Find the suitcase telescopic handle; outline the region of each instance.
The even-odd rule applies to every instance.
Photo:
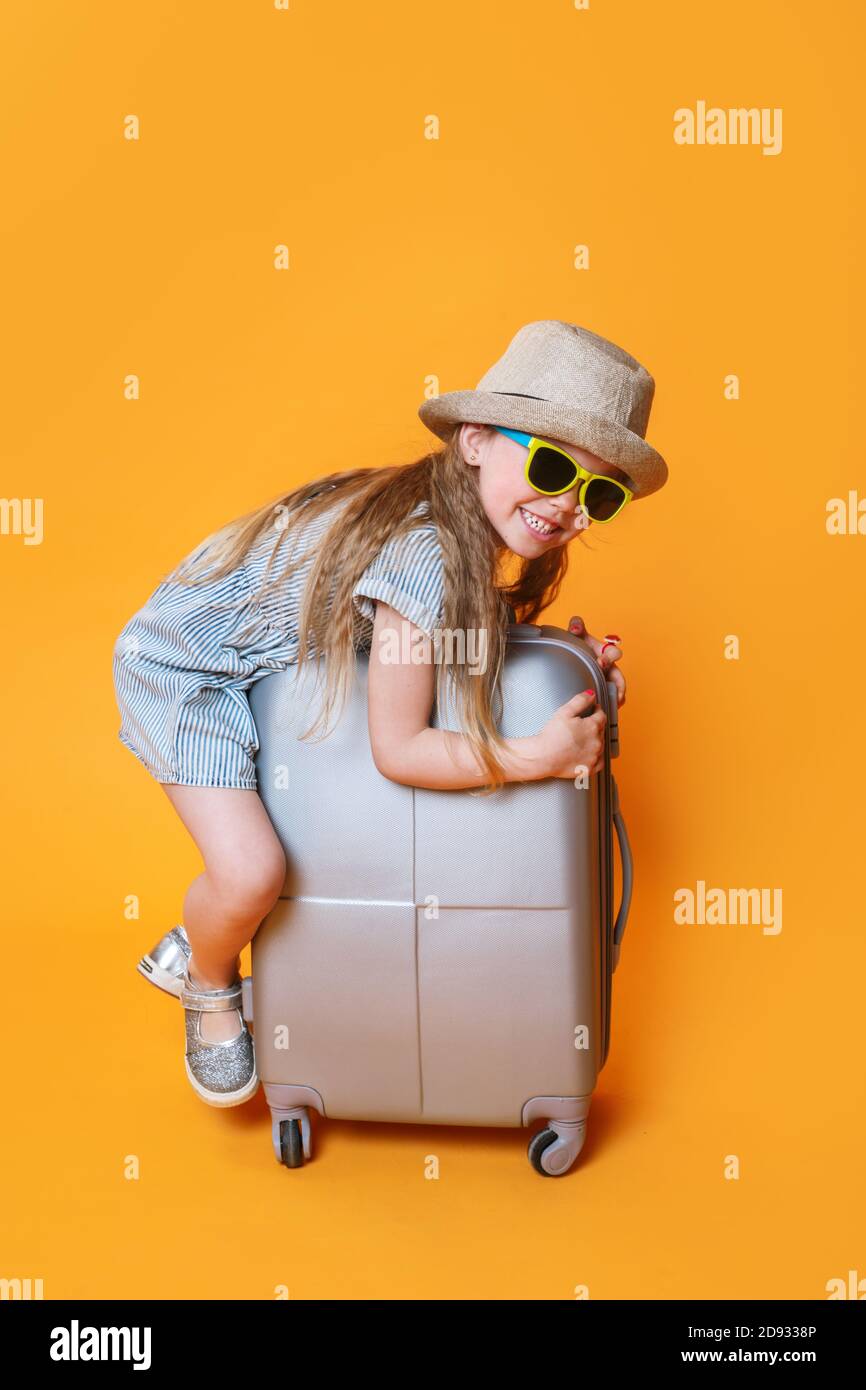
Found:
[[[633,861],[625,823],[620,807],[617,783],[615,777],[611,774],[613,809],[612,819],[616,830],[622,865],[622,896],[613,931],[613,970],[615,971],[619,961],[620,951],[629,911],[633,884]]]

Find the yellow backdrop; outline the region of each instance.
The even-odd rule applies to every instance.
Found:
[[[828,1281],[866,1278],[863,1209],[863,606],[866,535],[856,533],[856,507],[866,494],[860,419],[864,369],[861,15],[853,4],[734,0],[711,11],[688,0],[384,3],[160,0],[144,5],[7,5],[0,20],[4,194],[3,530],[0,553],[6,601],[4,682],[6,1061],[1,1277],[42,1279],[44,1297],[413,1298],[828,1298]],[[161,790],[120,743],[110,663],[115,636],[169,568],[213,527],[305,479],[336,468],[408,461],[432,441],[415,414],[430,377],[445,391],[474,384],[521,324],[540,317],[573,320],[619,342],[650,368],[658,385],[648,436],[670,462],[669,485],[578,547],[553,623],[581,613],[593,634],[621,633],[628,690],[617,775],[636,861],[635,899],[614,988],[612,1049],[592,1105],[586,1148],[567,1178],[543,1181],[526,1162],[527,1132],[315,1121],[315,1160],[297,1173],[275,1163],[264,1096],[224,1114],[199,1102],[184,1076],[182,1011],[135,974],[137,956],[180,916],[183,893],[201,861]],[[782,930],[678,920],[677,895],[700,887],[782,893]],[[753,107],[775,128],[720,144],[676,112]],[[855,518],[846,532],[827,519],[836,497]]]

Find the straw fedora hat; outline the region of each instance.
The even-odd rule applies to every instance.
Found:
[[[635,499],[647,496],[661,488],[669,477],[665,460],[644,438],[655,388],[653,377],[636,359],[615,344],[578,325],[555,320],[541,320],[520,327],[503,355],[486,371],[475,390],[457,390],[426,400],[419,408],[420,419],[437,435],[447,442],[455,425],[462,422],[507,426],[583,448],[625,471],[634,487]]]

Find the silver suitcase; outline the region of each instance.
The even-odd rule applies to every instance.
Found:
[[[509,784],[493,795],[411,788],[388,780],[374,766],[367,727],[367,655],[358,652],[353,692],[342,718],[321,743],[299,741],[319,707],[315,665],[272,674],[251,687],[250,699],[259,737],[257,772],[261,796],[287,855],[284,892],[253,938],[251,977],[244,982],[244,1013],[254,1030],[257,1065],[272,1116],[276,1159],[293,1168],[312,1158],[310,1110],[328,1118],[469,1126],[536,1127],[527,1149],[532,1167],[542,1175],[562,1175],[582,1148],[592,1092],[609,1051],[612,983],[631,898],[632,862],[610,760],[619,753],[616,696],[586,642],[556,627],[511,624],[501,679],[501,733],[516,737],[534,735],[563,702],[590,685],[607,716],[604,770],[581,789],[568,779]],[[614,913],[614,832],[622,852],[621,903]],[[460,729],[449,712],[434,709],[433,727]]]

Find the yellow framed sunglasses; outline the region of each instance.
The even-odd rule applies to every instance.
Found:
[[[528,449],[525,470],[526,480],[536,492],[550,496],[558,495],[571,489],[581,480],[578,501],[591,521],[602,525],[614,519],[634,496],[634,492],[620,482],[607,476],[594,474],[585,469],[570,455],[552,444],[526,433],[494,426],[498,432],[514,440]]]

